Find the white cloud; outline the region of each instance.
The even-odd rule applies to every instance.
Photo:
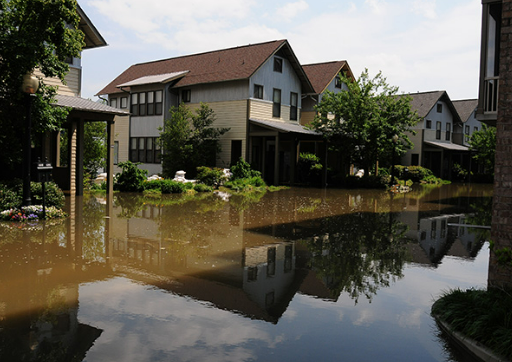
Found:
[[[412,7],[412,11],[416,14],[421,15],[427,18],[431,19],[435,19],[437,18],[436,7],[436,0],[417,0],[413,2]]]
[[[276,18],[282,21],[290,22],[294,18],[300,13],[308,9],[309,7],[308,3],[303,0],[299,1],[285,4],[285,5],[277,9],[276,14]]]

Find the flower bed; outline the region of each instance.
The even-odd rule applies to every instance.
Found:
[[[0,212],[0,220],[5,221],[13,221],[20,222],[35,221],[43,219],[43,209],[42,205],[33,205],[29,206],[24,206],[19,209],[10,209]],[[45,208],[46,216],[45,214],[46,219],[62,218],[67,216],[65,212],[60,209],[53,206],[49,206]]]

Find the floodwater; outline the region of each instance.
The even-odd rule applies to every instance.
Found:
[[[194,198],[172,195],[154,200],[130,194],[115,195],[113,201],[91,196],[67,198],[70,218],[55,224],[0,224],[0,361],[372,361],[465,361],[441,333],[430,315],[431,303],[444,292],[454,288],[486,288],[489,255],[487,230],[463,225],[490,225],[492,185],[446,185],[441,187],[418,188],[408,194],[391,196],[385,191],[365,190],[293,189],[251,196],[204,195]]]

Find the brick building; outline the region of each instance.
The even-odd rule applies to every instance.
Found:
[[[495,169],[494,194],[491,238],[495,243],[495,250],[507,248],[512,249],[512,71],[511,67],[512,45],[512,0],[482,0],[483,9],[482,16],[482,36],[479,105],[477,111],[477,119],[497,127],[497,143]],[[512,267],[498,264],[496,253],[491,251],[488,282],[490,286],[505,286],[512,287]]]

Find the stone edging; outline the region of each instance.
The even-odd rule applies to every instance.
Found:
[[[439,327],[451,337],[457,344],[459,346],[467,351],[473,355],[478,359],[485,362],[511,362],[498,356],[493,352],[482,344],[467,337],[458,332],[452,330],[448,324],[443,321],[437,316],[433,315]]]

